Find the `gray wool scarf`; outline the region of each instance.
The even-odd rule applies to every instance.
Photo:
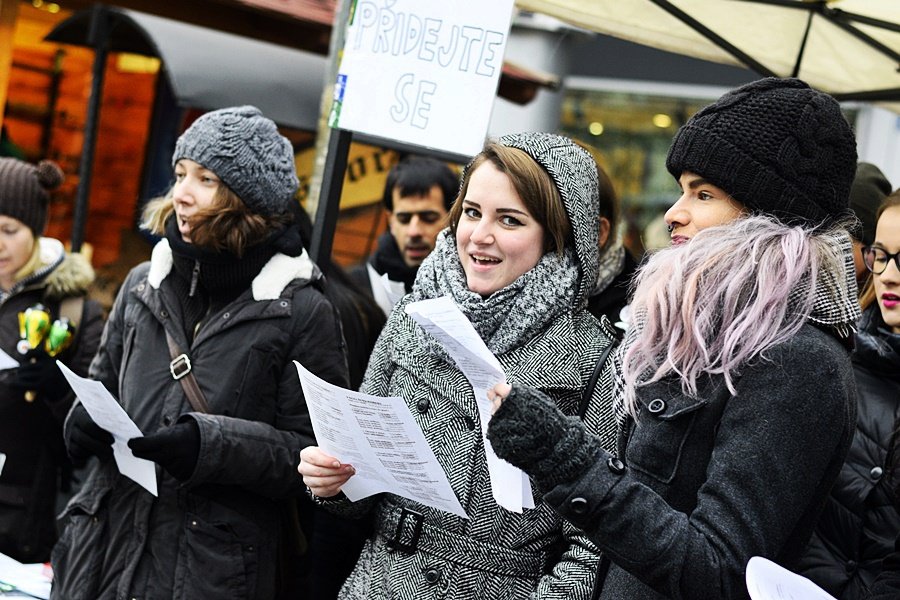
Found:
[[[438,237],[435,249],[420,266],[412,293],[415,301],[450,296],[494,354],[501,355],[524,344],[542,330],[563,311],[572,310],[580,275],[573,250],[567,248],[562,255],[552,252],[545,254],[536,266],[505,287],[485,298],[468,289],[466,277],[459,258],[455,241],[449,230],[444,230]],[[448,356],[439,343],[419,327],[418,336],[429,352],[449,360]]]

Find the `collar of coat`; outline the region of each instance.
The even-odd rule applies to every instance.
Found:
[[[297,279],[310,280],[317,279],[321,274],[304,249],[299,256],[293,257],[280,253],[274,255],[263,267],[253,280],[251,286],[253,299],[257,301],[277,299],[289,283]],[[165,278],[171,271],[173,267],[172,251],[167,240],[163,239],[155,245],[151,256],[148,282],[152,288],[158,289]]]

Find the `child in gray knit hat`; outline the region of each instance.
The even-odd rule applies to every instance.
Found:
[[[293,211],[297,182],[291,144],[256,107],[242,106],[213,111],[197,119],[178,140],[173,156],[174,186],[166,196],[147,205],[143,225],[162,238],[153,249],[151,260],[131,270],[115,303],[91,375],[113,393],[143,433],[127,442],[134,456],[158,464],[153,480],[138,485],[120,473],[111,459],[114,437],[95,422],[79,402],[66,420],[65,439],[69,456],[79,463],[97,455],[104,460],[89,462],[88,482],[67,508],[68,526],[54,556],[54,598],[125,596],[143,598],[246,598],[305,597],[291,586],[290,574],[299,573],[296,501],[305,491],[294,471],[300,449],[315,441],[294,360],[333,384],[347,387],[347,368],[341,329],[334,308],[321,291],[324,277],[307,256]],[[90,532],[83,527],[85,506],[99,527]],[[291,571],[277,575],[277,562],[291,565]]]
[[[604,554],[594,598],[625,600],[676,598],[731,600],[748,598],[744,572],[750,557],[760,555],[791,568],[802,552],[850,445],[855,425],[855,388],[848,350],[859,311],[849,235],[845,229],[849,191],[856,165],[855,139],[835,99],[796,79],[768,78],[740,87],[695,114],[676,134],[666,163],[683,192],[665,215],[673,245],[652,255],[635,276],[632,304],[634,320],[615,360],[616,410],[619,429],[617,449],[612,453],[576,419],[564,416],[542,392],[519,381],[497,386],[488,393],[496,406],[487,435],[497,455],[531,474],[546,503],[586,533]]]

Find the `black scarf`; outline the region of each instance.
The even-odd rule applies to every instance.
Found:
[[[190,340],[197,326],[206,315],[217,310],[232,301],[251,286],[252,281],[269,260],[278,252],[297,257],[304,251],[298,228],[293,225],[275,231],[263,241],[246,249],[240,258],[227,251],[220,252],[198,247],[183,240],[173,215],[166,222],[165,236],[172,251],[173,265],[173,288],[183,312],[182,317],[186,333]]]
[[[403,282],[407,293],[411,292],[419,267],[411,267],[406,264],[392,234],[388,231],[379,236],[378,245],[369,262],[378,274],[388,274],[389,280]]]

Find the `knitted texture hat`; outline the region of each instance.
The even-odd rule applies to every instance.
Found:
[[[852,131],[833,97],[811,88],[801,80],[790,78],[765,78],[737,88],[699,111],[678,131],[669,150],[665,166],[677,180],[684,171],[693,172],[721,188],[752,211],[772,215],[786,223],[816,226],[822,223],[830,223],[851,216],[848,206],[850,188],[856,168],[856,142]]]
[[[45,229],[49,200],[49,191],[59,186],[64,178],[63,172],[57,164],[48,160],[41,161],[37,166],[14,158],[0,158],[0,214],[12,217],[20,221],[30,228],[35,236],[40,236]]]
[[[856,174],[850,190],[850,207],[860,222],[860,226],[856,231],[852,232],[856,238],[864,244],[868,245],[874,243],[877,220],[877,212],[884,198],[891,193],[892,188],[890,183],[878,167],[870,163],[860,162],[857,166]]]
[[[258,108],[249,105],[216,110],[205,114],[196,120],[177,140],[172,161],[173,166],[181,159],[192,160],[212,171],[235,193],[252,212],[263,215],[274,215],[284,213],[299,186],[291,143],[279,133],[274,122],[263,116]]]

